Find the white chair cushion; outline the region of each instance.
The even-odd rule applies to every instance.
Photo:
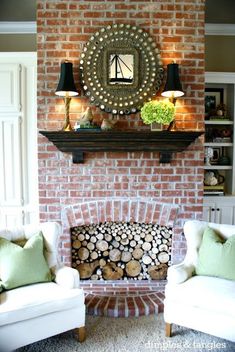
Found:
[[[84,305],[84,294],[82,289],[68,289],[58,285],[55,283],[51,282],[49,283],[43,283],[25,286],[11,290],[2,292],[0,295],[0,326],[29,319],[53,312],[61,311]]]
[[[185,309],[187,309],[187,305],[202,308],[200,309],[210,310],[235,317],[235,281],[227,280],[214,277],[202,276],[194,276],[181,284],[175,285],[166,285],[166,292],[165,290],[166,301],[176,302],[176,304],[181,304],[185,306]]]

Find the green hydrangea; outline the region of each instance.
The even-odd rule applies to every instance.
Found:
[[[170,102],[152,100],[154,101],[152,101],[145,103],[141,109],[141,119],[142,117],[144,123],[146,124],[150,124],[154,122],[165,124],[170,124],[170,123],[174,118],[175,108],[174,104]]]

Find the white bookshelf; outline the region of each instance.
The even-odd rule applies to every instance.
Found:
[[[234,149],[235,141],[234,131],[235,111],[235,73],[221,72],[206,72],[205,79],[206,88],[219,89],[223,89],[223,94],[224,98],[223,101],[227,108],[227,112],[226,119],[218,118],[218,120],[215,118],[205,120],[205,131],[206,129],[204,147],[218,148],[222,154],[228,156],[230,160],[229,165],[223,165],[212,163],[209,165],[204,165],[205,172],[208,170],[216,171],[225,178],[224,185],[225,195],[219,196],[208,195],[204,196],[203,216],[203,220],[220,223],[235,224],[235,147]],[[219,130],[224,128],[222,127],[232,129],[232,135],[229,141],[214,142],[214,138],[210,138],[214,130],[221,131]]]

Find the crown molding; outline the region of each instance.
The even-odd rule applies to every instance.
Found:
[[[228,83],[235,84],[235,73],[233,72],[213,72],[208,71],[206,72],[205,73],[205,82],[208,83],[219,83],[224,84]]]
[[[35,34],[36,32],[36,21],[19,21],[15,22],[11,21],[5,22],[7,21],[0,21],[0,34],[24,34],[30,33]],[[216,24],[206,23],[205,26],[205,34],[208,35],[223,35],[234,36],[235,34],[235,24]]]
[[[205,26],[205,35],[212,35],[217,36],[215,35],[228,36],[234,36],[235,34],[235,24],[216,24],[206,23]]]
[[[8,22],[4,21],[0,21],[0,34],[36,34],[37,31],[36,26],[36,21],[23,21],[25,22],[19,21],[15,22],[11,21]]]

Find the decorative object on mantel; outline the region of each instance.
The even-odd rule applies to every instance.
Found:
[[[160,123],[154,122],[152,123],[151,124],[151,131],[162,131],[163,129],[163,125]]]
[[[141,119],[142,117],[144,123],[147,124],[151,124],[155,122],[165,125],[169,125],[173,120],[174,119],[175,107],[173,103],[166,101],[161,101],[153,100],[144,104],[142,108],[141,109]]]
[[[165,86],[163,91],[161,95],[167,98],[169,98],[169,101],[173,103],[175,106],[176,100],[177,98],[183,96],[184,94],[180,80],[179,75],[179,65],[173,62],[173,63],[167,65],[167,77]],[[168,128],[168,130],[174,130],[178,129],[176,127],[175,120],[173,119]]]
[[[87,107],[85,112],[82,116],[78,121],[77,124],[79,124],[80,128],[85,127],[85,128],[90,126],[92,122],[93,118],[93,116],[92,111],[90,107]]]
[[[104,130],[109,130],[113,129],[114,125],[117,123],[117,119],[114,117],[110,117],[108,118],[104,118],[101,125],[101,129]]]
[[[103,28],[92,35],[85,47],[81,56],[80,65],[83,88],[87,97],[89,97],[91,103],[97,106],[103,111],[117,115],[123,115],[135,113],[142,107],[144,103],[152,98],[160,88],[163,77],[163,69],[159,51],[156,47],[154,40],[142,28],[128,24],[114,24]]]
[[[83,152],[110,151],[132,151],[157,151],[161,153],[159,159],[160,163],[170,163],[172,155],[172,153],[180,152],[184,150],[197,138],[204,132],[200,131],[178,131],[174,132],[164,131],[157,132],[143,131],[117,131],[119,130],[106,131],[84,130],[83,133],[72,132],[54,131],[40,131],[41,134],[45,136],[62,152],[71,152],[73,156],[73,163],[80,163],[84,162]]]
[[[76,123],[74,127],[75,132],[76,131],[80,131],[84,129],[91,129],[100,130],[100,127],[95,124],[94,123],[94,117],[92,113],[92,111],[90,107],[87,107],[86,111],[85,112],[79,119]]]
[[[59,83],[58,85],[55,93],[56,95],[64,97],[65,105],[65,120],[64,125],[62,129],[62,131],[71,131],[72,127],[70,123],[69,114],[69,110],[71,98],[73,96],[77,96],[78,94],[77,90],[75,86],[73,75],[73,67],[72,63],[66,60],[65,62],[61,64],[61,70]]]

